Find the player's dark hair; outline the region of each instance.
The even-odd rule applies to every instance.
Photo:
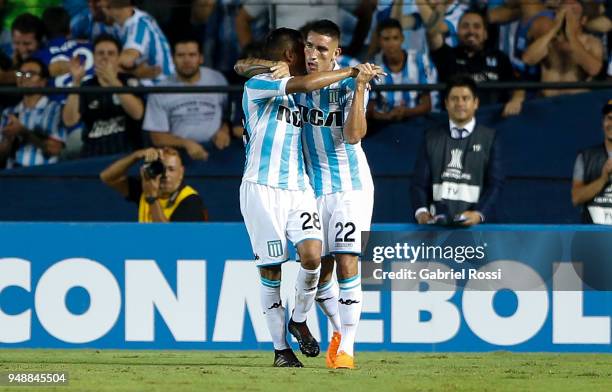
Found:
[[[325,19],[309,22],[300,29],[305,39],[309,33],[312,32],[327,36],[340,42],[341,34],[340,29],[337,24],[330,20]]]
[[[401,33],[403,30],[401,23],[398,20],[393,18],[389,18],[384,20],[379,23],[378,23],[376,31],[379,35],[382,31],[389,29],[398,29]]]
[[[131,0],[108,0],[108,6],[112,8],[119,8],[126,7],[134,5],[134,2]]]
[[[34,33],[37,41],[40,42],[42,41],[44,34],[44,26],[40,18],[30,13],[23,13],[16,17],[11,26],[11,32],[18,31],[22,33]]]
[[[270,32],[266,38],[264,49],[264,54],[267,59],[275,61],[282,60],[282,54],[284,50],[291,49],[297,52],[301,49],[299,44],[303,44],[303,38],[300,32],[296,30],[287,28],[279,28]]]
[[[478,93],[477,86],[474,80],[471,76],[464,74],[459,74],[452,77],[447,83],[444,91],[444,95],[445,99],[447,99],[452,89],[456,87],[467,87],[471,92],[474,98],[478,98]]]
[[[47,39],[51,39],[59,37],[67,37],[70,33],[70,16],[66,10],[62,7],[49,7],[43,12],[42,19]]]
[[[240,59],[253,58],[264,58],[264,43],[260,41],[253,41],[245,46],[239,56]]]
[[[40,60],[40,59],[32,57],[28,58],[28,59],[24,60],[19,64],[19,68],[20,68],[25,64],[31,63],[36,64],[39,66],[40,70],[40,77],[45,79],[49,79],[50,75],[48,68],[45,63]]]
[[[96,37],[93,42],[93,47],[94,51],[98,44],[102,43],[103,42],[109,42],[113,43],[116,47],[118,52],[120,53],[122,49],[122,45],[120,41],[112,35],[104,33]]]

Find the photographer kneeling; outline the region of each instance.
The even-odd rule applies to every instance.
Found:
[[[170,146],[159,149],[151,148],[138,150],[129,155],[114,162],[101,173],[100,178],[105,184],[116,190],[129,200],[139,204],[138,213],[138,221],[142,223],[147,222],[170,222],[203,221],[207,220],[207,212],[201,199],[197,192],[190,186],[183,184],[184,168],[178,151]],[[140,179],[127,176],[128,170],[141,160],[145,160],[140,169]]]

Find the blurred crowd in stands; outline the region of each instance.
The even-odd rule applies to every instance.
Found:
[[[388,74],[379,84],[430,84],[447,81],[456,74],[468,74],[478,83],[521,80],[555,82],[603,80],[612,75],[609,33],[612,29],[609,4],[595,0],[395,0],[241,0],[0,0],[0,85],[21,87],[84,86],[192,85],[221,86],[245,82],[232,71],[237,58],[260,55],[261,41],[272,27],[298,28],[315,19],[329,19],[341,26],[343,54],[337,61],[343,67],[367,60],[383,66]],[[0,97],[0,166],[9,168],[53,163],[61,159],[127,153],[149,146],[178,148],[195,160],[206,160],[210,149],[224,149],[242,136],[240,94],[138,94],[4,95]],[[438,93],[425,91],[372,91],[367,114],[373,124],[407,120],[443,108]],[[534,97],[578,93],[585,90],[546,90],[538,92],[486,90],[480,97],[480,105],[501,104],[503,116],[520,114],[523,102]]]

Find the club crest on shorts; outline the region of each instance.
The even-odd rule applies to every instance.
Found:
[[[274,241],[268,241],[267,243],[268,249],[268,253],[270,257],[278,257],[282,256],[283,252],[282,247],[282,243],[279,239]]]

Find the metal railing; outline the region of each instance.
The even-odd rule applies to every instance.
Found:
[[[83,86],[79,87],[42,87],[22,88],[14,86],[6,86],[0,87],[0,95],[43,94],[47,95],[54,94],[117,94],[124,93],[147,94],[182,93],[186,94],[199,93],[239,93],[243,91],[243,85],[230,85],[228,86],[134,86],[112,87]],[[612,89],[612,80],[610,81],[584,82],[492,82],[478,84],[479,90],[514,90],[519,89],[532,90],[555,89],[580,89],[597,90]],[[372,90],[377,91],[439,91],[444,90],[446,84],[438,83],[436,84],[408,84],[386,85],[372,85]]]

